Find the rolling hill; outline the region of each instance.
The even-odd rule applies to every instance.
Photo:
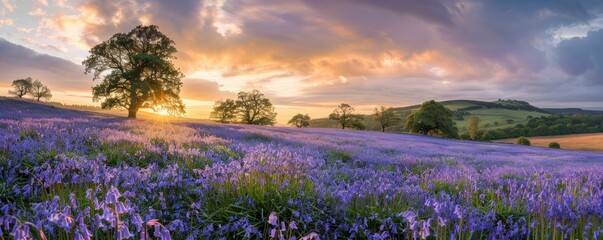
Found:
[[[514,100],[500,100],[492,102],[470,100],[453,100],[440,102],[447,108],[454,112],[454,121],[455,121],[460,133],[466,132],[466,127],[471,116],[476,116],[480,118],[480,129],[485,130],[490,130],[515,126],[517,124],[527,122],[528,118],[546,116],[554,113],[531,105],[527,102]],[[323,128],[338,128],[338,122],[324,118],[319,118],[311,120],[310,127]],[[396,115],[401,118],[404,122],[412,110],[418,110],[421,105],[413,105],[404,107],[394,107],[393,109]],[[378,131],[380,128],[376,122],[374,122],[371,115],[364,115],[364,123],[368,130]],[[392,132],[404,132],[402,124],[388,128],[387,131]]]

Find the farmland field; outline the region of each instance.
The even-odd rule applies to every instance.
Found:
[[[603,227],[603,153],[570,151],[491,143],[460,141],[413,135],[330,129],[302,129],[171,121],[133,120],[56,108],[14,100],[2,100],[0,106],[0,237],[21,239],[44,233],[49,239],[193,239],[350,239],[601,239]]]
[[[560,144],[563,149],[579,150],[594,151],[603,151],[603,133],[591,133],[587,134],[575,134],[554,136],[538,137],[529,137],[530,142],[534,146],[547,147],[550,142],[556,142]],[[511,139],[505,139],[497,140],[494,142],[509,143],[516,143],[517,139],[512,137]]]

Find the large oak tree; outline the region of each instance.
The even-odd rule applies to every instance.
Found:
[[[101,106],[103,109],[120,108],[128,109],[128,118],[136,118],[137,111],[142,108],[151,108],[155,110],[165,109],[169,114],[178,115],[184,114],[184,105],[179,95],[182,84],[181,80],[184,76],[179,70],[175,68],[172,62],[177,51],[173,41],[159,31],[157,26],[152,25],[148,26],[138,26],[128,33],[117,33],[108,40],[94,47],[89,51],[90,55],[83,62],[86,74],[94,73],[94,80],[102,78],[102,82],[93,88],[93,101],[102,100]]]

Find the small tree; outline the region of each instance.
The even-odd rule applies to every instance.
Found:
[[[395,115],[392,108],[387,108],[387,109],[383,106],[379,107],[381,108],[376,108],[375,107],[373,116],[376,122],[380,124],[382,133],[386,131],[384,130],[389,127],[400,123],[401,119],[395,116]]]
[[[276,115],[275,110],[272,104],[269,99],[264,96],[259,90],[254,90],[250,92],[239,92],[237,100],[236,99],[237,112],[242,123],[254,125],[274,125],[276,122]]]
[[[560,144],[556,142],[552,142],[548,144],[548,146],[549,148],[560,149]]]
[[[335,120],[339,122],[342,128],[343,129],[344,129],[352,123],[358,117],[355,117],[352,113],[356,110],[348,104],[344,103],[341,103],[341,104],[337,106],[329,116],[329,119]]]
[[[22,97],[30,92],[32,88],[32,80],[29,76],[28,78],[14,80],[11,85],[14,89],[14,91],[10,89],[8,93],[17,97],[22,98]]]
[[[299,128],[306,127],[310,126],[310,122],[309,122],[311,119],[309,115],[307,114],[304,115],[300,113],[300,114],[295,115],[292,119],[288,121],[288,124],[292,125]]]
[[[522,145],[530,146],[531,144],[530,140],[522,136],[518,138],[517,143],[517,144]]]
[[[415,133],[432,135],[453,138],[459,138],[457,129],[453,120],[452,121],[453,113],[441,104],[432,100],[422,103],[420,109],[412,112],[407,118],[404,128],[411,133]]]
[[[216,101],[213,107],[213,111],[210,114],[210,118],[222,123],[228,123],[232,122],[236,119],[237,107],[235,100],[231,99],[228,99],[224,100],[220,100]]]
[[[479,124],[480,120],[479,117],[475,116],[473,116],[469,119],[468,126],[468,130],[471,140],[477,140],[478,136]]]
[[[32,85],[31,92],[30,90],[30,95],[36,99],[39,102],[41,98],[46,99],[44,100],[49,100],[52,96],[50,89],[46,86],[42,84],[39,80],[35,80]]]

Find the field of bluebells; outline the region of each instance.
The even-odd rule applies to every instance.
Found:
[[[0,98],[0,239],[344,239],[603,239],[603,154],[500,144],[457,141],[430,137],[332,129],[306,129],[134,120],[97,115]]]

